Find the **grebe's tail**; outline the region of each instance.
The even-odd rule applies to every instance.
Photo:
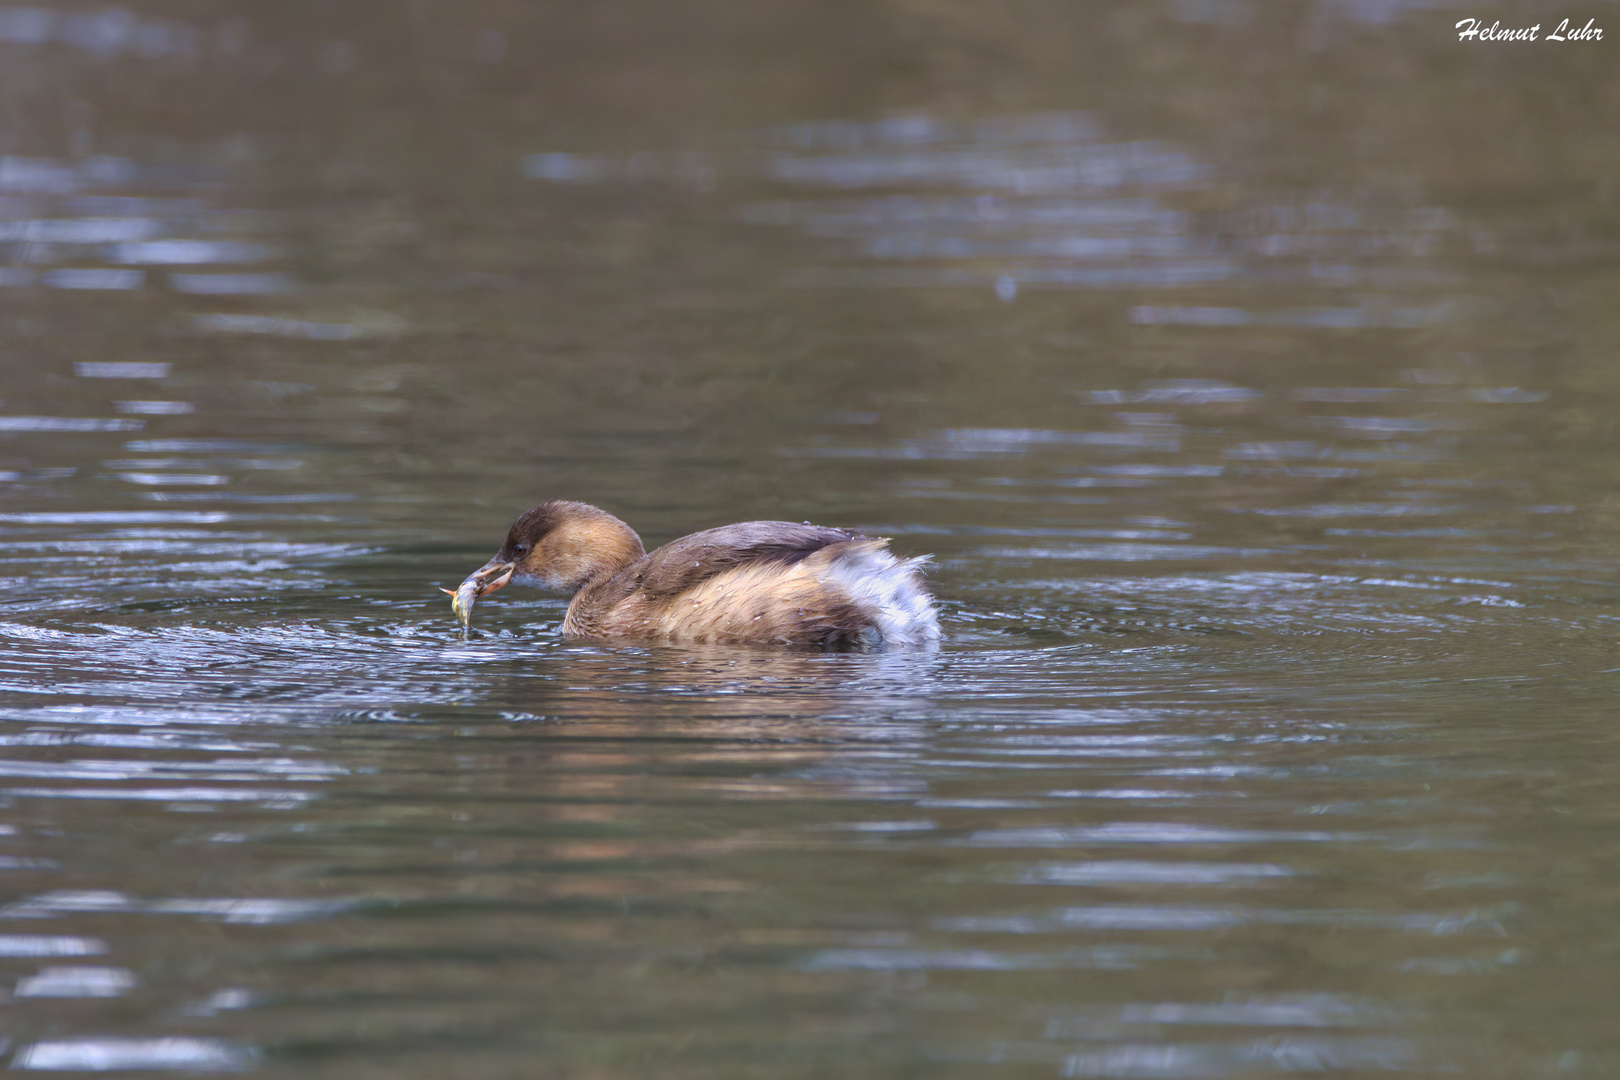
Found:
[[[841,587],[853,602],[870,613],[872,624],[868,644],[923,645],[937,643],[941,636],[932,596],[923,581],[922,569],[929,560],[929,555],[901,559],[888,552],[886,539],[841,543],[828,568],[827,577]]]

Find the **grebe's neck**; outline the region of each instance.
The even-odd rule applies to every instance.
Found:
[[[570,537],[572,551],[559,549],[557,558],[575,568],[573,582],[568,591],[576,593],[611,578],[645,555],[644,547],[637,533],[621,520],[604,513],[602,520],[590,522]]]

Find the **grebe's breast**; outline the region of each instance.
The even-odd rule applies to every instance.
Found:
[[[609,579],[584,588],[573,600],[562,630],[570,637],[650,638],[674,642],[848,645],[921,644],[938,641],[939,631],[932,600],[920,577],[923,558],[901,560],[885,550],[889,541],[835,528],[760,520],[695,533],[671,543],[634,562]]]

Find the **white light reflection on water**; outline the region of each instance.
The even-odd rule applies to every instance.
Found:
[[[200,331],[227,334],[262,335],[312,340],[345,341],[373,336],[379,330],[354,324],[325,323],[274,316],[221,314],[195,316],[192,324]]]
[[[109,952],[109,946],[102,940],[75,936],[56,936],[7,933],[0,935],[0,957],[15,958],[82,956],[100,955]]]
[[[174,366],[166,362],[91,361],[74,362],[75,373],[83,378],[132,379],[166,379]]]
[[[289,807],[306,802],[316,797],[315,793],[277,789],[236,789],[189,787],[183,788],[4,788],[0,791],[7,798],[30,799],[58,799],[155,802],[176,805],[226,803],[250,803],[271,807]]]
[[[1178,379],[1174,380],[1151,380],[1144,383],[1141,389],[1132,391],[1118,390],[1091,391],[1087,395],[1092,402],[1099,404],[1128,404],[1151,403],[1170,405],[1199,405],[1248,403],[1264,397],[1260,391],[1212,379]]]
[[[148,487],[157,486],[186,486],[190,487],[223,485],[229,482],[229,477],[214,474],[156,473],[120,473],[115,476],[124,482]]]
[[[347,774],[347,769],[325,763],[284,758],[267,759],[229,758],[211,762],[120,760],[81,760],[62,762],[0,760],[0,777],[29,777],[42,779],[124,781],[169,780],[199,778],[217,782],[260,781],[269,778],[294,782],[319,782]]]
[[[1296,872],[1289,867],[1271,864],[1207,863],[1161,861],[1118,860],[1071,863],[1042,863],[1025,868],[1006,879],[1016,883],[1072,886],[1081,885],[1155,884],[1205,886],[1210,885],[1245,885],[1253,882],[1294,877]]]
[[[152,235],[159,228],[155,221],[142,218],[87,217],[76,219],[37,219],[8,221],[0,220],[0,243],[15,242],[73,245],[97,245],[137,241]],[[122,274],[126,271],[109,271]]]
[[[1389,930],[1437,936],[1464,935],[1507,937],[1502,913],[1473,911],[1451,914],[1408,912],[1386,914],[1355,910],[1284,910],[1252,908],[1140,904],[1067,908],[1035,915],[983,916],[937,920],[936,929],[965,933],[1048,934],[1076,931],[1210,931],[1262,924],[1318,925],[1344,929]]]
[[[273,249],[263,244],[234,241],[209,241],[189,239],[170,239],[126,242],[117,245],[109,253],[110,260],[119,263],[155,265],[189,265],[215,263],[244,263],[261,261],[271,257]]]
[[[67,268],[47,271],[40,276],[41,283],[50,288],[73,290],[112,290],[117,291],[139,289],[145,282],[145,273],[137,270],[118,270],[94,268]]]
[[[288,293],[296,288],[296,280],[286,273],[241,273],[221,274],[173,273],[168,276],[170,284],[177,292],[196,295],[250,296]]]
[[[827,949],[810,956],[799,966],[806,971],[1019,971],[1077,969],[1127,970],[1164,957],[1165,950],[1144,946],[1109,946],[1078,950],[1047,950],[1031,953],[1011,953],[993,950],[870,948]]]
[[[125,53],[144,60],[196,59],[207,39],[199,25],[187,20],[142,18],[124,7],[109,6],[93,11],[59,11],[44,7],[10,6],[0,8],[0,41],[15,46],[41,47],[57,44],[83,50],[104,61]]]
[[[262,997],[246,989],[240,988],[228,988],[214,993],[205,1000],[185,1009],[185,1015],[204,1017],[215,1015],[220,1012],[231,1011],[248,1008],[260,1003]]]
[[[141,420],[84,418],[41,416],[0,416],[0,432],[75,432],[140,430],[144,425]]]
[[[530,155],[521,169],[531,179],[564,185],[663,182],[712,193],[726,179],[758,178],[815,195],[750,203],[739,216],[752,225],[796,228],[808,237],[841,243],[857,263],[801,267],[788,280],[805,287],[985,289],[1010,304],[1026,289],[1168,289],[1202,285],[1246,288],[1273,280],[1280,271],[1327,290],[1361,287],[1356,306],[1321,304],[1266,310],[1228,305],[1134,305],[1128,318],[1138,325],[1200,328],[1271,326],[1326,330],[1385,328],[1413,330],[1451,321],[1459,312],[1449,296],[1414,305],[1412,286],[1423,280],[1432,294],[1451,280],[1431,267],[1459,224],[1444,208],[1365,205],[1355,197],[1230,208],[1216,215],[1191,212],[1186,196],[1213,188],[1221,179],[1214,168],[1183,147],[1151,140],[1110,141],[1086,113],[1052,113],[956,122],[920,114],[863,122],[837,120],[793,125],[758,136],[765,149],[719,153],[584,155],[556,152]],[[1403,274],[1406,289],[1381,292]]]
[[[185,415],[195,411],[195,405],[191,402],[159,400],[120,400],[114,402],[115,409],[122,413],[140,415]]]
[[[265,898],[222,899],[200,898],[177,898],[142,901],[113,890],[61,890],[0,906],[0,919],[39,919],[90,914],[129,913],[200,916],[234,924],[266,925],[288,923],[328,917],[355,908],[357,900],[309,900]]]
[[[76,966],[45,967],[37,974],[19,979],[13,991],[16,997],[97,998],[118,997],[135,987],[138,982],[133,972],[123,968]]]
[[[0,261],[28,264],[70,264],[37,271],[30,266],[0,267],[0,285],[91,292],[140,290],[152,283],[146,271],[133,266],[253,265],[277,257],[276,249],[258,239],[220,239],[218,234],[257,234],[267,224],[260,216],[212,206],[202,197],[109,194],[137,186],[163,191],[208,189],[218,170],[211,167],[152,167],[132,159],[99,157],[73,162],[0,156],[0,190],[18,193],[17,198],[0,205]],[[287,272],[169,273],[167,283],[179,294],[233,296],[272,295],[293,291],[297,281]],[[83,377],[162,377],[132,374],[139,362],[128,362],[119,373],[118,362],[92,361],[78,366]],[[0,8],[0,40],[4,40],[6,13],[21,10]],[[160,22],[139,33],[164,33]]]
[[[184,1037],[148,1038],[107,1037],[85,1037],[35,1042],[18,1050],[12,1061],[13,1069],[56,1071],[107,1071],[167,1069],[193,1071],[234,1071],[249,1068],[254,1056],[245,1048],[222,1040]]]
[[[1362,838],[1318,830],[1250,830],[1171,822],[1112,822],[1101,825],[1069,828],[1038,827],[979,831],[972,834],[962,842],[977,846],[1010,847],[1065,847],[1088,843],[1165,844],[1230,844],[1292,842],[1318,843]]]
[[[1332,308],[1324,307],[1268,312],[1247,311],[1235,308],[1136,306],[1130,310],[1130,319],[1134,324],[1197,327],[1246,326],[1278,326],[1344,330],[1374,328],[1416,329],[1448,321],[1454,313],[1445,302],[1422,308],[1373,305],[1351,308]]]
[[[1395,1018],[1388,1007],[1380,1002],[1350,999],[1338,995],[1315,994],[1241,999],[1212,1003],[1177,1003],[1125,1004],[1118,1009],[1117,1017],[1125,1023],[1310,1027],[1354,1026],[1371,1023],[1387,1023]],[[1047,1028],[1050,1035],[1079,1034],[1054,1023]]]
[[[1198,1080],[1251,1073],[1255,1070],[1285,1072],[1351,1069],[1406,1070],[1420,1067],[1421,1059],[1416,1046],[1408,1040],[1396,1038],[1329,1039],[1292,1037],[1269,1037],[1246,1045],[1204,1044],[1127,1043],[1097,1046],[1074,1051],[1063,1060],[1061,1077],[1139,1077],[1172,1080]]]

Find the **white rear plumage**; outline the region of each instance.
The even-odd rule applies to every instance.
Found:
[[[901,645],[932,644],[940,639],[940,630],[933,600],[922,580],[922,568],[929,560],[928,556],[901,559],[888,552],[885,541],[841,545],[837,556],[825,572],[827,580],[840,586],[853,601],[871,611],[878,643]]]

